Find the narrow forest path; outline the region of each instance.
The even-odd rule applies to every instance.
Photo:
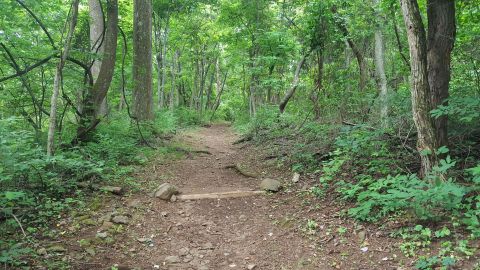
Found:
[[[190,201],[165,202],[157,199],[149,199],[151,203],[143,217],[136,222],[132,238],[151,238],[154,246],[136,244],[136,256],[126,261],[132,266],[150,269],[156,264],[161,269],[248,269],[248,267],[258,269],[304,269],[304,262],[315,258],[304,238],[274,225],[272,218],[275,204],[269,196],[260,195],[239,198],[217,199],[206,199]],[[227,125],[214,125],[209,128],[201,128],[181,135],[180,141],[194,150],[206,150],[212,154],[192,154],[183,159],[174,161],[156,168],[158,173],[163,175],[165,181],[176,185],[183,194],[194,194],[257,189],[261,180],[244,176],[233,169],[227,167],[241,160],[241,153],[233,143],[238,138]]]
[[[85,239],[93,239],[95,253],[83,247],[72,248],[80,251],[85,250],[93,256],[78,256],[72,261],[77,269],[107,269],[116,264],[118,269],[310,269],[394,269],[398,262],[394,262],[389,253],[392,243],[379,234],[366,245],[378,251],[365,253],[358,242],[357,225],[339,215],[340,209],[329,204],[321,205],[312,204],[304,193],[288,188],[291,175],[275,175],[276,169],[269,171],[260,152],[253,146],[232,145],[238,137],[227,125],[214,125],[207,128],[200,128],[182,133],[175,138],[176,142],[195,150],[205,150],[211,153],[190,153],[183,158],[153,162],[137,173],[135,177],[146,184],[141,187],[146,192],[120,197],[111,197],[103,204],[103,214],[97,214],[101,227],[83,229],[76,237],[77,243]],[[235,198],[166,202],[147,195],[148,183],[158,185],[166,181],[175,185],[185,194],[258,189],[261,178],[245,177],[227,166],[238,163],[248,164],[263,177],[269,176],[285,181],[287,188],[280,193]],[[128,217],[128,223],[120,228],[107,221],[119,213]],[[107,239],[104,230],[115,241],[104,241],[97,238]],[[309,219],[316,220],[310,229],[306,226]]]

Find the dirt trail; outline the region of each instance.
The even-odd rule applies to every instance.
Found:
[[[394,262],[390,255],[391,240],[383,236],[370,237],[369,229],[362,228],[367,235],[370,252],[362,251],[358,242],[357,225],[338,214],[341,208],[330,203],[311,203],[310,199],[290,187],[278,194],[222,199],[208,199],[189,201],[166,202],[146,195],[149,189],[146,184],[169,182],[178,186],[183,193],[200,193],[239,190],[257,190],[260,179],[246,177],[233,170],[224,167],[240,162],[248,165],[264,176],[274,177],[288,184],[292,175],[281,175],[281,169],[269,170],[261,153],[253,146],[245,147],[231,144],[238,138],[227,125],[215,125],[208,128],[201,128],[176,136],[179,142],[195,150],[208,150],[211,154],[195,153],[181,159],[155,162],[146,167],[136,176],[138,180],[145,181],[144,192],[127,197],[110,198],[103,208],[103,213],[121,212],[129,214],[130,220],[124,229],[114,236],[116,242],[109,244],[97,241],[95,255],[74,259],[75,269],[108,269],[115,264],[120,269],[274,269],[397,269],[398,261]],[[83,230],[76,239],[95,238],[99,228],[90,228]],[[316,232],[305,230],[308,219],[316,220]],[[338,228],[344,228],[346,233],[335,235]],[[296,186],[309,185],[302,180]],[[82,248],[76,246],[77,252],[82,252]]]
[[[291,269],[307,269],[308,264],[318,270],[319,263],[313,263],[315,255],[307,240],[290,230],[285,230],[274,224],[273,213],[277,203],[275,195],[270,196],[262,195],[242,198],[210,199],[187,201],[167,202],[144,196],[137,195],[124,200],[123,205],[136,210],[128,210],[133,217],[122,238],[104,252],[98,253],[89,265],[106,267],[117,264],[124,269],[215,269]],[[183,193],[199,193],[258,189],[259,179],[245,177],[232,169],[225,168],[241,159],[238,149],[232,143],[238,138],[226,125],[215,125],[209,128],[203,128],[181,135],[180,140],[192,149],[208,151],[212,154],[194,154],[184,159],[154,165],[159,183],[164,181],[177,185]],[[84,265],[78,268],[89,268]]]

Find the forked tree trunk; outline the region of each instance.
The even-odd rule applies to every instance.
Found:
[[[66,60],[68,56],[77,21],[78,16],[78,12],[79,0],[74,0],[72,4],[70,24],[68,30],[66,37],[65,42],[60,55],[60,59],[57,65],[54,80],[53,92],[51,98],[51,103],[49,124],[47,142],[47,155],[51,157],[54,153],[55,143],[54,145],[55,137],[56,125],[57,111],[58,97],[60,90],[62,77],[62,73]]]
[[[414,120],[418,133],[417,148],[421,154],[422,176],[426,176],[438,162],[439,158],[435,150],[446,143],[446,118],[434,121],[429,112],[437,106],[448,93],[448,87],[450,71],[450,55],[453,45],[455,33],[454,2],[447,0],[427,0],[429,25],[428,44],[427,50],[427,39],[418,4],[416,0],[400,0],[410,49],[412,85],[412,107]]]
[[[152,78],[152,10],[151,1],[139,0],[134,0],[134,16],[133,39],[133,82],[134,86],[133,103],[133,110],[135,118],[140,121],[150,120],[154,120],[153,101]]]
[[[96,80],[93,85],[92,89],[88,89],[87,96],[84,101],[83,115],[79,126],[77,130],[77,136],[72,140],[72,144],[75,144],[81,141],[86,141],[90,132],[94,130],[100,121],[101,114],[98,110],[102,102],[106,96],[112,80],[115,67],[118,29],[118,4],[117,0],[107,0],[106,6],[107,20],[104,37],[104,51],[100,69]]]

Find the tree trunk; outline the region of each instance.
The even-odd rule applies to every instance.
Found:
[[[428,80],[426,35],[419,8],[416,0],[400,0],[404,20],[407,31],[408,43],[409,43],[411,64],[411,92],[413,119],[418,133],[417,148],[420,153],[421,161],[421,177],[426,176],[438,162],[435,150],[439,147],[433,121],[430,114],[432,108],[431,93]]]
[[[172,54],[171,74],[171,87],[169,97],[169,106],[171,110],[173,110],[175,106],[175,95],[176,87],[175,83],[176,77],[176,68],[177,62],[178,50],[174,50],[176,51]]]
[[[298,62],[295,73],[294,78],[292,85],[290,89],[280,103],[279,106],[280,113],[283,113],[287,104],[290,99],[294,94],[298,86],[299,80],[300,71],[304,64],[311,51],[309,51],[305,54],[304,54],[300,61]]]
[[[151,1],[139,0],[134,0],[134,15],[133,38],[133,82],[134,86],[133,93],[133,110],[135,118],[140,121],[150,120],[154,120],[152,83],[152,10]]]
[[[336,24],[338,28],[342,33],[348,45],[352,50],[353,53],[356,58],[358,65],[360,76],[359,84],[359,88],[361,91],[365,89],[368,81],[368,68],[367,63],[363,54],[359,47],[356,45],[350,36],[347,28],[343,19],[338,16]],[[337,14],[336,6],[332,7],[332,13]]]
[[[427,3],[428,29],[427,44],[428,82],[429,82],[432,106],[432,109],[436,109],[440,105],[449,97],[449,92],[451,53],[453,49],[456,34],[455,15],[455,4],[453,0],[429,0]],[[442,116],[434,120],[434,124],[436,132],[437,142],[439,146],[448,146],[447,127],[448,116]]]
[[[94,82],[95,82],[99,74],[102,61],[99,57],[103,55],[104,49],[104,20],[102,8],[101,4],[99,0],[89,0],[90,31],[90,39],[91,51],[93,55],[93,60],[91,68],[91,71]],[[96,109],[100,115],[105,116],[108,111],[107,101],[105,97],[100,104],[100,107]]]
[[[59,95],[62,77],[62,71],[69,52],[77,21],[78,16],[78,12],[79,0],[74,0],[72,4],[71,17],[68,31],[66,37],[63,49],[60,55],[60,59],[57,65],[54,80],[54,85],[51,100],[50,118],[49,123],[47,142],[47,155],[51,157],[54,153],[55,143],[54,145],[55,136],[57,109],[58,95]]]
[[[378,23],[377,27],[375,31],[375,54],[374,52],[375,60],[375,68],[377,77],[377,81],[379,89],[380,111],[380,116],[383,127],[387,127],[388,123],[388,97],[387,80],[385,70],[385,56],[384,39],[382,30],[381,25],[383,25],[384,20],[379,12],[377,12]],[[380,0],[374,0],[376,7],[380,4]]]
[[[107,0],[107,24],[105,29],[104,46],[104,51],[100,69],[98,76],[92,88],[87,92],[87,96],[84,100],[83,113],[81,121],[77,131],[77,136],[72,140],[72,144],[87,140],[87,134],[94,130],[100,121],[101,114],[99,112],[100,105],[106,96],[112,80],[115,67],[118,29],[118,4],[117,0]]]
[[[310,96],[310,100],[311,100],[313,104],[313,108],[316,120],[320,119],[321,115],[321,109],[319,103],[320,96],[320,92],[324,90],[323,84],[324,62],[324,58],[323,51],[322,49],[317,52],[317,74],[315,82],[315,86]]]
[[[161,80],[161,86],[159,100],[159,106],[164,106],[165,100],[165,86],[167,74],[166,73],[167,57],[168,45],[169,25],[169,16],[167,16],[166,21],[165,28],[163,34],[163,40],[162,45],[163,51],[162,55],[163,55],[162,67]]]

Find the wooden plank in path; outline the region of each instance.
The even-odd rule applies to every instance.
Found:
[[[234,191],[218,192],[214,193],[192,194],[185,194],[177,195],[177,199],[180,200],[189,200],[208,199],[216,199],[231,198],[235,198],[251,196],[263,194],[266,192],[262,191],[243,191],[239,190],[238,191]]]

